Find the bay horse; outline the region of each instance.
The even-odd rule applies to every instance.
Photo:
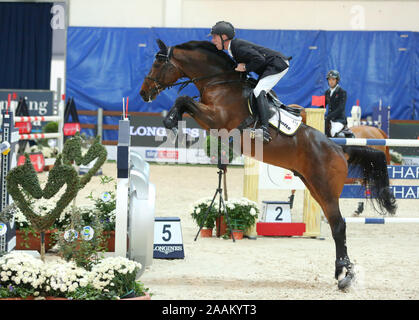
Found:
[[[263,162],[290,170],[299,176],[321,207],[329,223],[336,248],[335,277],[338,281],[338,288],[342,290],[349,287],[355,274],[353,265],[348,256],[346,242],[346,225],[339,208],[339,199],[348,171],[348,163],[358,163],[363,169],[365,183],[376,191],[378,203],[383,210],[394,212],[396,208],[394,198],[389,188],[389,182],[385,159],[382,152],[367,147],[343,147],[334,143],[318,130],[302,123],[294,136],[286,136],[271,127],[270,132],[273,139],[267,144],[263,144]],[[240,72],[234,71],[234,61],[224,52],[217,49],[210,41],[192,41],[169,47],[162,41],[157,39],[159,50],[148,74],[141,85],[140,94],[144,101],[153,101],[161,91],[177,84],[193,83],[200,92],[200,101],[187,96],[179,96],[163,121],[166,128],[174,130],[184,113],[188,113],[205,130],[214,129],[232,131],[238,128],[250,114],[244,89],[247,85]],[[242,153],[255,158],[255,140],[250,139],[248,130],[242,130],[242,140],[251,141],[253,148]],[[189,78],[187,82],[175,83],[180,78]]]

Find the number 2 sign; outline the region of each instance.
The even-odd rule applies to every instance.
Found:
[[[184,259],[184,251],[181,228],[181,223],[180,218],[176,217],[155,217],[154,234],[154,249],[153,258],[168,259]]]
[[[290,204],[289,202],[271,201],[263,201],[263,211],[262,221],[265,222],[291,223],[291,215]]]

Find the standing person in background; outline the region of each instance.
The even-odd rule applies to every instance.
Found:
[[[346,105],[347,95],[346,91],[339,85],[340,77],[340,73],[336,70],[330,70],[327,74],[327,78],[329,86],[325,93],[325,97],[326,105],[329,105],[329,109],[327,114],[325,117],[326,124],[325,125],[326,129],[330,127],[330,130],[326,130],[326,135],[330,137],[335,137],[344,127],[347,123],[345,109]],[[328,125],[330,122],[330,126]]]

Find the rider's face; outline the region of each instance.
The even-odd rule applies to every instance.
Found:
[[[211,42],[216,46],[218,50],[223,50],[223,46],[221,38],[221,36],[217,34],[213,34],[212,37]]]
[[[328,80],[329,85],[332,89],[333,88],[337,85],[337,79],[335,78],[329,77]]]

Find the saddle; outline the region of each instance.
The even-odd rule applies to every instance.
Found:
[[[301,109],[285,105],[278,98],[276,94],[272,89],[267,94],[269,106],[271,111],[273,106],[275,108],[280,108],[298,117],[300,116]],[[244,91],[243,93],[245,97],[249,99],[249,103],[251,107],[254,114],[257,114],[257,104],[256,99],[253,94],[253,90],[257,84],[257,80],[253,78],[249,77],[246,81],[247,86],[244,87]]]
[[[287,106],[278,99],[276,93],[272,90],[267,93],[269,109],[268,113],[269,115],[269,124],[279,132],[289,136],[294,135],[302,122],[301,109]],[[240,130],[249,127],[253,124],[253,129],[256,127],[259,121],[258,108],[256,99],[253,94],[253,89],[256,85],[257,81],[252,78],[247,78],[247,86],[245,86],[243,93],[248,102],[249,111],[251,115],[246,119],[243,122],[239,127]]]

